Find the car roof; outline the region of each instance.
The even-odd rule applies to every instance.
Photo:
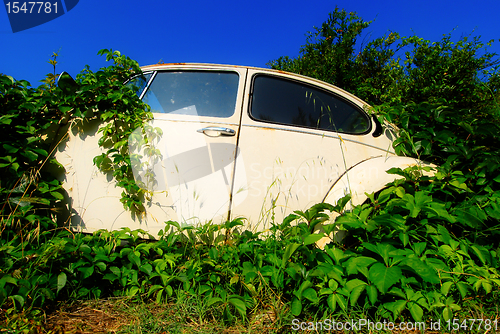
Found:
[[[140,66],[143,71],[154,70],[158,70],[174,68],[180,67],[181,68],[212,68],[216,69],[219,68],[221,69],[234,68],[251,69],[267,71],[293,74],[293,73],[265,68],[254,67],[250,66],[239,65],[223,64],[201,63],[160,63],[156,64],[148,65],[144,66]]]
[[[332,84],[310,77],[303,75],[285,71],[266,68],[240,65],[222,64],[200,63],[159,63],[157,64],[142,66],[140,67],[144,72],[151,71],[157,71],[173,69],[188,69],[193,70],[200,69],[218,69],[225,70],[233,68],[246,69],[250,69],[271,74],[279,74],[286,77],[309,81],[322,86],[328,86],[343,93],[353,100],[355,100],[364,108],[370,105],[358,97]]]

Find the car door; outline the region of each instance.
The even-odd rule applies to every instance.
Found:
[[[246,86],[250,89],[245,96],[245,109],[242,115],[240,137],[238,145],[239,149],[244,155],[244,161],[237,161],[236,176],[245,170],[246,184],[235,184],[233,196],[236,200],[240,196],[247,198],[241,205],[235,202],[232,208],[232,217],[245,216],[256,229],[267,229],[272,221],[278,221],[295,210],[303,210],[323,200],[335,181],[350,167],[362,160],[371,156],[383,154],[383,148],[367,144],[372,138],[373,126],[371,118],[362,110],[363,103],[349,94],[339,89],[335,91],[332,86],[304,77],[275,72],[249,69]],[[350,192],[347,184],[344,192]]]
[[[94,157],[104,152],[99,146],[99,122],[86,123],[83,129],[69,131],[68,138],[61,143],[56,156],[67,171],[64,177],[64,186],[71,199],[71,224],[75,231],[92,232],[100,229],[115,230],[122,228],[141,229],[155,235],[165,227],[165,222],[171,220],[184,224],[204,223],[211,220],[218,222],[227,220],[234,177],[235,158],[238,154],[237,143],[246,75],[246,69],[228,66],[206,65],[156,65],[145,68],[145,77],[135,83],[138,95],[151,105],[154,119],[133,132],[128,141],[131,162],[136,183],[147,192],[144,204],[146,213],[125,210],[120,200],[123,189],[118,186],[109,172],[103,174],[92,162]]]
[[[220,66],[173,66],[147,69],[154,71],[146,89],[141,98],[150,105],[155,119],[136,132],[136,139],[149,132],[149,140],[137,142],[131,135],[130,143],[132,157],[138,157],[133,164],[136,179],[141,186],[153,193],[152,204],[148,211],[163,221],[167,218],[185,224],[203,223],[212,220],[218,221],[227,219],[231,198],[231,192],[234,176],[235,158],[239,153],[237,146],[244,83],[246,78],[246,69]]]

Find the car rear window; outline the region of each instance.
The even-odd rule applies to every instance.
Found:
[[[254,78],[252,95],[251,114],[252,118],[260,121],[320,129],[352,134],[364,134],[370,130],[371,124],[368,116],[357,107],[341,97],[330,92],[299,82],[272,76],[259,75]]]

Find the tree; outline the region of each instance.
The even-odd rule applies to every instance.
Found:
[[[444,99],[449,105],[465,108],[476,106],[479,101],[491,103],[497,98],[500,79],[497,66],[500,62],[496,54],[488,52],[487,48],[493,42],[485,43],[481,42],[480,37],[462,37],[456,44],[452,40],[450,34],[446,35],[438,42],[431,42],[415,36],[401,37],[396,31],[375,39],[363,46],[358,44],[363,32],[372,22],[363,20],[354,13],[336,8],[322,25],[313,32],[308,33],[306,44],[301,47],[298,58],[281,57],[268,63],[271,68],[298,73],[326,81],[346,90],[375,105],[386,103],[392,105],[411,102],[432,102]]]

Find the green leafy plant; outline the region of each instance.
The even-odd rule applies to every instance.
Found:
[[[366,202],[345,211],[349,195],[335,203],[320,203],[302,211],[296,211],[264,232],[247,231],[244,219],[240,218],[217,225],[185,226],[169,220],[157,241],[141,230],[99,231],[91,235],[73,233],[57,223],[56,213],[64,208],[64,194],[59,181],[48,173],[48,167],[61,168],[51,155],[69,127],[79,127],[89,122],[101,123],[103,153],[93,160],[103,171],[111,173],[123,190],[124,207],[141,212],[149,194],[134,183],[131,169],[136,157],[129,158],[128,136],[150,118],[149,108],[138,99],[131,85],[124,85],[125,80],[142,73],[135,62],[115,51],[100,51],[113,65],[94,73],[88,67],[76,77],[76,84],[55,86],[55,70],[39,88],[30,88],[29,83],[0,75],[0,169],[2,176],[0,187],[0,307],[6,311],[0,318],[14,328],[27,328],[26,313],[39,314],[54,301],[121,296],[144,302],[194,304],[188,312],[200,322],[216,318],[228,324],[238,321],[248,324],[264,315],[287,329],[277,318],[324,319],[328,317],[402,321],[451,321],[491,305],[497,308],[500,289],[499,265],[500,167],[498,143],[499,124],[497,57],[483,52],[485,45],[477,38],[463,38],[453,43],[449,34],[435,44],[416,37],[401,37],[395,32],[372,41],[356,52],[358,37],[370,25],[355,14],[336,9],[322,26],[310,35],[298,59],[281,58],[271,63],[272,67],[310,75],[339,85],[375,104],[373,110],[381,121],[387,120],[400,128],[400,135],[393,144],[397,154],[417,157],[436,164],[435,170],[418,168],[394,169],[387,171],[401,177],[376,194],[369,194]],[[340,228],[348,233],[342,242],[333,241],[320,248],[316,243]],[[156,137],[155,129],[145,129],[144,146]],[[55,53],[50,64],[57,64]]]
[[[393,106],[410,103],[435,102],[446,99],[448,105],[460,108],[469,108],[491,102],[498,98],[495,94],[499,87],[498,59],[497,55],[488,51],[493,41],[485,43],[478,37],[465,36],[454,42],[451,34],[446,34],[439,42],[433,42],[414,36],[402,37],[396,32],[389,32],[388,35],[373,39],[364,45],[358,42],[367,39],[363,34],[373,21],[365,21],[355,13],[336,8],[322,25],[307,34],[306,44],[301,47],[299,56],[295,58],[281,57],[268,63],[271,68],[302,74],[331,83],[352,93],[366,101],[375,105],[387,104]]]

